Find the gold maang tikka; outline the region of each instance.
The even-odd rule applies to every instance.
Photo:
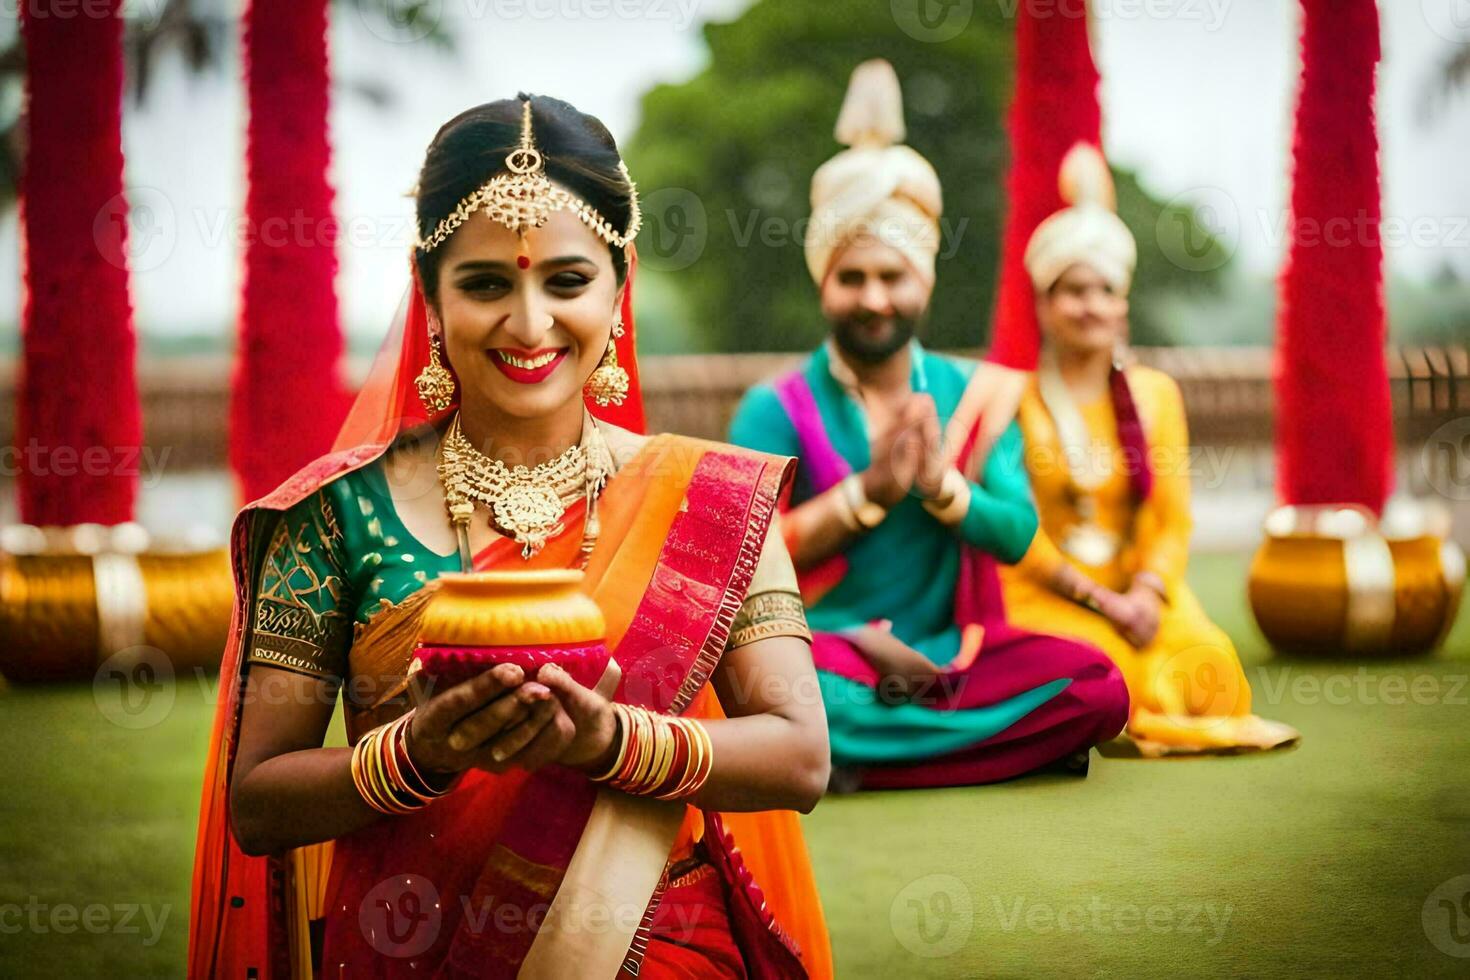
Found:
[[[629,184],[631,211],[628,227],[619,232],[589,204],[566,189],[553,183],[546,174],[544,160],[534,141],[531,101],[525,100],[523,104],[521,137],[518,146],[505,157],[506,172],[498,173],[462,200],[450,214],[441,220],[430,235],[417,239],[416,248],[426,253],[439,246],[475,212],[480,211],[523,237],[528,230],[544,225],[553,212],[570,209],[597,235],[611,247],[625,247],[633,241],[641,226],[641,215],[636,188],[623,162],[619,161],[619,171]]]

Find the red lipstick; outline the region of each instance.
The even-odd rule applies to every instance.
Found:
[[[526,384],[538,383],[553,373],[566,357],[569,348],[548,348],[535,351],[528,351],[511,348],[493,348],[490,353],[491,362],[506,376],[517,383]]]

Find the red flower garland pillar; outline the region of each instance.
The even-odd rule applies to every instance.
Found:
[[[1385,334],[1378,156],[1374,117],[1375,76],[1380,55],[1378,13],[1374,0],[1303,0],[1302,83],[1293,145],[1292,238],[1281,282],[1276,367],[1278,480],[1281,502],[1299,505],[1357,503],[1378,514],[1389,492],[1392,475],[1391,407],[1384,353]]]
[[[1065,154],[1078,140],[1100,145],[1100,108],[1097,95],[1099,76],[1090,51],[1085,3],[1038,4],[1035,0],[1021,0],[1017,9],[1015,89],[1008,120],[1011,154],[1007,183],[1008,208],[1003,233],[997,301],[988,359],[1004,366],[1027,371],[1036,369],[1040,340],[1033,287],[1023,264],[1024,251],[1037,224],[1064,205],[1058,187],[1058,173]]]
[[[335,289],[337,228],[333,215],[333,191],[328,181],[329,139],[328,0],[251,0],[245,19],[244,50],[249,110],[248,126],[245,272],[231,415],[231,461],[246,500],[261,497],[305,463],[328,450],[346,411],[347,397],[338,372],[343,348]]]
[[[119,524],[133,519],[141,425],[134,361],[135,348],[127,268],[127,207],[124,199],[121,118],[123,79],[121,0],[90,4],[85,12],[72,3],[33,1],[19,5],[27,61],[26,155],[20,186],[25,294],[22,321],[23,351],[18,416],[18,499],[21,520],[32,525]]]
[[[1249,599],[1259,627],[1275,647],[1301,653],[1385,655],[1426,651],[1441,642],[1455,619],[1464,582],[1464,556],[1426,514],[1409,503],[1394,518],[1380,522],[1393,477],[1392,412],[1384,353],[1385,330],[1378,155],[1373,106],[1379,47],[1379,15],[1374,0],[1303,0],[1302,81],[1294,133],[1291,240],[1282,276],[1275,371],[1278,507],[1266,520],[1266,537],[1250,569]]]
[[[1016,66],[1014,92],[1008,118],[1011,156],[1007,178],[1007,210],[1003,230],[995,310],[986,359],[975,372],[946,429],[945,440],[967,474],[979,474],[990,449],[1015,414],[1031,372],[1037,367],[1041,340],[1032,284],[1023,264],[1027,242],[1040,222],[1063,206],[1058,181],[1062,159],[1078,140],[1100,145],[1100,109],[1097,97],[1099,78],[1089,47],[1087,0],[1070,0],[1056,4],[1020,0],[1016,10]]]

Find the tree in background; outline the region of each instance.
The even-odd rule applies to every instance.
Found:
[[[861,60],[881,56],[894,64],[903,83],[908,141],[934,164],[944,185],[945,203],[940,269],[927,341],[938,347],[973,347],[987,341],[999,258],[1006,146],[1002,123],[1014,69],[1013,24],[1002,5],[976,4],[962,27],[930,29],[901,2],[798,4],[761,0],[736,21],[703,27],[711,64],[686,84],[657,86],[644,97],[642,124],[628,148],[629,165],[643,192],[646,222],[639,244],[648,280],[681,296],[692,321],[680,345],[734,351],[802,349],[812,347],[824,332],[802,255],[812,171],[838,150],[832,130],[850,71]],[[1164,205],[1145,194],[1130,173],[1115,173],[1121,215],[1139,237],[1140,257],[1134,290],[1134,342],[1168,343],[1172,328],[1151,314],[1154,299],[1179,290],[1214,291],[1221,266],[1219,246],[1186,209]],[[668,334],[668,324],[649,323],[651,330]]]

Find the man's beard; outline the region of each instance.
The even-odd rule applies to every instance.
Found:
[[[896,313],[887,319],[891,322],[891,329],[880,337],[872,338],[866,335],[866,327],[874,321],[885,318],[869,313],[861,312],[832,320],[833,338],[839,349],[851,359],[862,364],[877,364],[885,361],[906,345],[917,334],[924,316],[908,317]]]

